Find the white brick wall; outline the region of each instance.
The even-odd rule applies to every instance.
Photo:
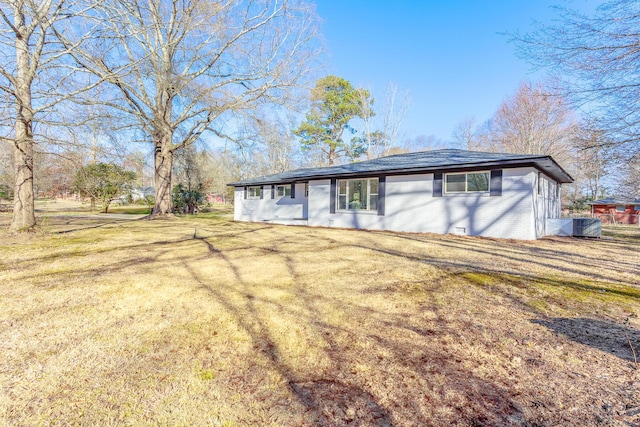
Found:
[[[445,194],[441,197],[432,197],[433,174],[386,176],[385,215],[380,217],[376,212],[350,211],[338,211],[331,215],[329,206],[330,194],[330,179],[314,180],[309,183],[309,199],[304,198],[304,184],[297,184],[296,198],[290,203],[270,199],[270,187],[266,186],[264,200],[244,200],[242,188],[236,188],[235,219],[249,221],[271,221],[283,223],[294,223],[293,219],[303,217],[303,212],[308,208],[308,225],[335,227],[416,232],[451,233],[515,239],[535,239],[544,235],[544,225],[547,215],[559,216],[559,207],[554,193],[549,192],[543,202],[537,196],[537,170],[533,168],[503,169],[501,196],[490,196],[486,194]]]
[[[560,195],[560,188],[558,184],[550,178],[540,172],[536,177],[540,182],[536,181],[535,191],[536,199],[535,207],[536,225],[536,233],[538,238],[549,234],[546,229],[548,218],[558,218],[561,216]]]
[[[307,217],[307,199],[305,196],[305,183],[297,183],[295,190],[295,199],[289,196],[275,197],[271,200],[271,185],[264,186],[262,199],[244,199],[244,187],[236,187],[234,194],[234,219],[241,221],[267,221],[286,224],[291,223],[296,223]]]

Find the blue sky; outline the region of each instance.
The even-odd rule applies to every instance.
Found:
[[[513,95],[522,81],[542,79],[543,73],[533,73],[529,65],[516,57],[514,48],[505,32],[530,31],[535,22],[550,23],[555,14],[551,6],[560,4],[572,8],[584,9],[595,2],[586,0],[566,2],[559,0],[455,0],[445,1],[393,0],[316,0],[317,12],[323,21],[322,28],[328,53],[326,74],[335,74],[348,80],[356,86],[369,88],[376,99],[381,101],[389,81],[412,94],[412,105],[403,126],[406,137],[432,135],[444,141],[449,141],[454,127],[466,117],[474,117],[478,123],[489,119],[506,97]]]

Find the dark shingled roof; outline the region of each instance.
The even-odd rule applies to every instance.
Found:
[[[454,149],[444,149],[440,150],[415,152],[388,156],[366,161],[327,167],[298,169],[227,184],[233,186],[259,185],[300,182],[316,179],[354,177],[381,174],[389,175],[454,170],[466,170],[501,167],[512,167],[532,166],[547,174],[558,182],[567,183],[573,182],[572,177],[557,164],[550,156],[479,152]]]
[[[608,198],[587,202],[587,204],[592,205],[640,205],[640,199],[622,199]]]

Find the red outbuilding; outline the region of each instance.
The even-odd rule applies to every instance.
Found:
[[[608,198],[590,202],[592,218],[593,217],[602,219],[602,223],[633,224],[638,224],[640,215],[640,199],[620,199]]]

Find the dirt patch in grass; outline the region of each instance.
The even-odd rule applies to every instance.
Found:
[[[0,242],[0,425],[132,425],[295,426],[320,425],[401,426],[484,425],[571,426],[640,424],[640,373],[635,362],[640,346],[640,289],[639,242],[632,237],[589,240],[551,238],[530,242],[447,236],[307,228],[229,222],[221,211],[198,217],[180,217],[158,221],[110,221],[52,215],[43,231],[30,236],[2,234]]]

